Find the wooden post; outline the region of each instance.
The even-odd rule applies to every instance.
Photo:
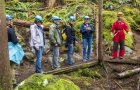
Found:
[[[99,34],[98,32],[99,36],[99,37],[98,41],[99,39],[98,44],[98,54],[99,58],[98,56],[98,61],[101,62],[103,61],[103,44],[102,46],[103,42],[102,44],[103,38],[103,22],[102,18],[103,20],[102,14],[103,4],[103,0],[99,0]]]
[[[5,8],[4,4],[5,6],[5,1],[3,0],[1,0],[0,5],[0,90],[13,90],[12,87],[11,76],[10,67],[10,63],[8,59],[8,54],[7,50],[8,52],[7,39],[7,32],[6,28],[5,15]]]

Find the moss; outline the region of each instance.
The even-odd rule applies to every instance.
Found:
[[[21,83],[17,88],[19,88],[16,90],[80,90],[78,86],[77,86],[72,82],[69,80],[62,79],[57,76],[49,75],[37,74],[35,74],[31,76],[22,82],[24,82],[25,83]]]
[[[94,67],[96,68],[91,68],[81,69],[76,72],[74,72],[70,73],[70,76],[75,77],[86,77],[98,79],[102,78],[102,77],[101,73],[102,75],[101,70],[99,67]]]

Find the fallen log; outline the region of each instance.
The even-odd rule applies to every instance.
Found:
[[[117,78],[122,78],[130,76],[135,74],[140,73],[140,68],[135,68],[137,69],[129,70],[128,70],[124,72],[117,74]]]
[[[57,74],[61,74],[59,73],[63,74],[61,73],[67,73],[80,69],[87,68],[97,65],[97,61],[93,61],[95,62],[91,61],[93,62],[84,63],[72,66],[61,68],[57,70],[53,70],[46,72],[43,73],[46,74],[55,74],[53,75]]]
[[[14,25],[19,26],[25,27],[29,28],[32,23],[30,22],[25,21],[21,20],[17,20],[19,19],[13,21],[13,23]],[[49,31],[49,29],[46,25],[44,28],[44,31]]]
[[[140,61],[138,60],[103,60],[106,62],[112,63],[123,64],[127,64],[136,65],[140,65]]]

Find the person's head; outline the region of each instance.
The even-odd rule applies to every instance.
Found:
[[[74,16],[70,16],[69,19],[69,24],[74,25],[75,21],[76,20]]]
[[[119,21],[121,21],[123,16],[123,13],[121,12],[120,11],[117,15]]]
[[[90,17],[88,16],[84,16],[84,23],[87,24],[89,23]]]
[[[13,25],[13,20],[12,22],[13,18],[11,15],[6,14],[6,25],[10,27],[14,26]]]
[[[35,18],[35,22],[39,27],[42,23],[42,17],[40,15],[36,15]]]
[[[60,24],[60,19],[61,21],[60,17],[56,16],[53,16],[52,19],[53,23],[58,24],[56,25]]]

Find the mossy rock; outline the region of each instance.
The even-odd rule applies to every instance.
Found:
[[[17,90],[80,90],[80,88],[73,83],[73,82],[69,80],[61,79],[60,77],[51,75],[37,74],[35,74],[31,76],[25,80],[20,84],[18,86],[16,89]]]

